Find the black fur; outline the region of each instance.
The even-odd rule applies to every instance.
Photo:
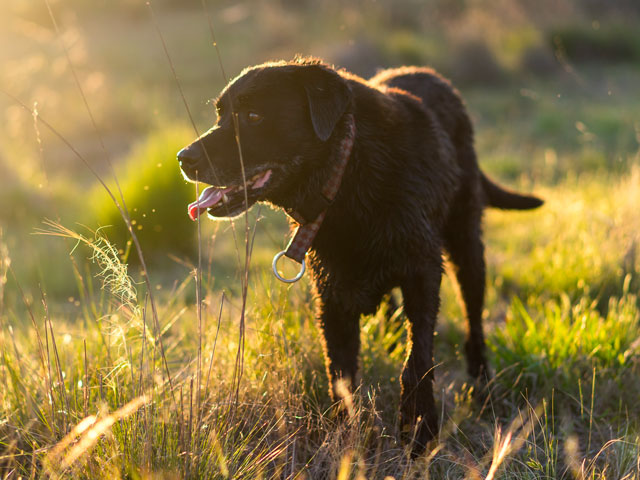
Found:
[[[438,430],[438,416],[432,391],[433,369],[433,334],[439,307],[439,291],[443,266],[442,253],[446,251],[455,269],[469,324],[469,335],[466,345],[468,371],[474,378],[488,373],[481,319],[485,284],[485,267],[481,234],[481,216],[485,206],[522,209],[533,208],[543,203],[539,199],[507,191],[488,180],[479,169],[474,149],[472,126],[459,95],[446,80],[428,68],[408,67],[384,71],[368,81],[318,62],[302,61],[263,64],[246,70],[226,87],[217,103],[222,107],[221,117],[213,129],[178,154],[186,178],[220,186],[243,183],[231,112],[237,112],[242,154],[247,178],[270,167],[273,173],[266,186],[249,195],[249,202],[264,201],[286,209],[297,209],[321,189],[329,174],[345,113],[353,113],[356,123],[355,143],[338,195],[329,209],[308,256],[317,295],[318,319],[323,334],[327,369],[335,398],[335,381],[345,378],[353,388],[357,381],[360,338],[359,321],[360,315],[375,312],[384,295],[399,285],[403,295],[406,314],[410,323],[408,356],[402,375],[401,415],[403,424],[411,428],[418,420],[416,441],[420,449]],[[244,210],[244,202],[233,201],[209,211],[216,217],[235,215]],[[249,113],[258,113],[263,120],[251,124]]]

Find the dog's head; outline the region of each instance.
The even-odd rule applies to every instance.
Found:
[[[351,101],[351,92],[346,80],[334,70],[320,63],[285,62],[258,66],[247,69],[224,89],[216,102],[218,116],[217,123],[206,133],[178,153],[178,159],[185,179],[211,185],[202,191],[200,198],[189,206],[189,214],[194,221],[205,210],[213,217],[231,217],[239,214],[256,202],[264,200],[281,205],[291,191],[299,186],[309,172],[320,167],[328,154],[334,129]]]

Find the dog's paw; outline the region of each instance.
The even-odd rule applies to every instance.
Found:
[[[488,379],[490,378],[489,373],[489,366],[485,356],[485,350],[484,343],[478,343],[468,340],[465,343],[465,350],[467,362],[467,372],[471,378],[481,380],[486,377]]]

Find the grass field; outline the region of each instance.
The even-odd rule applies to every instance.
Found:
[[[544,1],[534,6],[518,0],[491,3],[397,0],[369,2],[310,1],[158,2],[58,0],[50,3],[16,2],[0,5],[0,199],[0,474],[3,479],[40,478],[449,479],[640,479],[640,213],[640,50],[640,12],[633,2]],[[347,401],[348,417],[340,418],[330,400],[308,278],[288,287],[271,275],[270,258],[287,243],[288,231],[284,214],[259,205],[233,223],[189,222],[185,206],[196,194],[180,177],[174,154],[214,120],[210,99],[247,64],[313,53],[366,76],[381,67],[412,63],[436,65],[458,85],[476,125],[476,143],[483,170],[506,185],[541,195],[546,205],[533,212],[486,211],[484,228],[489,269],[484,317],[493,375],[487,388],[477,389],[466,375],[462,347],[466,331],[454,283],[445,276],[436,341],[435,391],[443,430],[422,457],[414,460],[398,437],[399,376],[406,355],[403,309],[388,317],[387,307],[362,320],[361,387]],[[97,176],[126,204],[140,250]],[[217,41],[224,73],[214,47],[210,22]]]

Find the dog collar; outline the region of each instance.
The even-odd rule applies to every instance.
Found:
[[[319,194],[300,209],[286,211],[299,225],[294,235],[285,250],[274,257],[273,270],[277,278],[283,281],[297,281],[305,271],[304,258],[319,230],[328,209],[338,193],[353,146],[356,132],[354,116],[349,113],[345,115],[344,130],[344,135],[334,156],[337,160],[333,163],[331,175]],[[302,264],[302,270],[294,279],[288,280],[279,275],[276,268],[276,264],[282,254]]]

